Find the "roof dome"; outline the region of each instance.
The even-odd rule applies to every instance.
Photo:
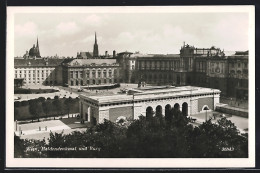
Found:
[[[37,47],[36,48],[34,44],[33,46],[29,51],[29,56],[32,57],[37,56],[35,57],[40,57],[39,49]]]

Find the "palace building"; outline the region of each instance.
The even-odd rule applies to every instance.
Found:
[[[14,79],[23,79],[25,85],[37,84],[52,85],[62,85],[62,72],[61,63],[65,60],[61,59],[14,59],[14,68],[15,66],[14,73]]]
[[[64,85],[75,86],[82,85],[80,86],[87,85],[91,85],[110,84],[119,82],[119,64],[115,62],[117,61],[114,59],[75,59],[71,61],[63,64],[63,81]]]
[[[224,51],[214,47],[208,48],[197,48],[196,47],[185,44],[181,47],[180,54],[175,54],[161,55],[151,54],[145,55],[128,52],[119,53],[117,57],[117,62],[120,64],[122,77],[122,82],[138,83],[143,82],[155,85],[166,85],[183,86],[188,85],[206,87],[220,89],[223,96],[232,97],[236,97],[242,99],[247,99],[248,95],[248,51],[242,52],[241,51],[235,52],[229,55],[225,55]]]
[[[126,51],[116,54],[115,49],[111,57],[106,50],[104,57],[100,55],[98,50],[97,37],[95,32],[93,52],[78,52],[76,59],[66,59],[66,61],[58,60],[46,60],[46,58],[41,58],[38,37],[37,42],[24,57],[25,60],[15,59],[15,78],[24,78],[26,84],[37,84],[39,83],[48,85],[53,84],[69,86],[82,85],[88,85],[107,84],[124,82],[125,83],[134,83],[156,85],[187,86],[187,85],[220,89],[222,96],[231,97],[235,97],[241,99],[247,99],[248,95],[248,61],[249,51],[238,51],[231,54],[213,46],[209,48],[197,48],[184,43],[180,50],[180,54],[169,54],[165,55],[159,54],[141,54],[138,52],[134,53]],[[32,74],[34,70],[40,73],[34,73],[35,77],[29,77],[29,70]],[[55,71],[51,77],[48,73],[51,71]],[[32,59],[40,59],[36,61],[32,61]]]
[[[172,108],[176,109],[181,110],[184,116],[188,116],[209,110],[214,110],[216,106],[219,102],[220,94],[220,90],[216,89],[197,87],[188,86],[176,87],[155,86],[153,87],[145,87],[133,89],[130,89],[127,94],[104,96],[87,96],[83,94],[80,95],[80,114],[86,122],[90,122],[94,125],[98,123],[102,123],[106,119],[115,122],[123,116],[127,119],[137,119],[140,115],[147,116],[150,114],[160,114],[165,115],[165,111],[169,110]]]

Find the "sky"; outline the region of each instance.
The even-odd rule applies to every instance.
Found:
[[[111,56],[114,49],[117,53],[125,51],[135,52],[138,51],[145,54],[172,54],[179,53],[181,47],[184,43],[200,48],[207,48],[214,46],[227,51],[243,51],[248,50],[248,39],[249,17],[248,13],[226,13],[223,12],[219,13],[121,13],[32,13],[23,13],[15,14],[14,19],[14,56],[23,56],[36,42],[37,36],[39,40],[40,52],[42,57],[58,55],[59,56],[76,56],[79,51],[92,52],[93,50],[95,31],[97,34],[97,40],[99,48],[99,52],[102,56],[107,51]]]

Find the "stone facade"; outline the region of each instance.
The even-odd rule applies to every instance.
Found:
[[[248,95],[248,51],[242,52],[235,52],[229,55],[225,55],[225,53],[218,48],[213,47],[209,48],[196,48],[193,46],[185,45],[181,47],[180,54],[166,55],[146,55],[123,53],[119,55],[125,60],[120,63],[131,61],[131,58],[135,58],[135,70],[125,70],[124,74],[137,74],[134,76],[130,76],[135,78],[130,80],[126,77],[126,82],[133,81],[136,83],[142,81],[148,84],[161,85],[167,85],[182,86],[189,85],[213,88],[220,89],[222,92],[222,96],[242,98],[247,99]]]
[[[118,83],[119,81],[119,75],[120,69],[119,64],[117,64],[115,59],[75,59],[70,62],[65,64],[63,64],[63,79],[64,85],[66,84],[70,86],[85,86],[92,85],[109,84]]]
[[[165,110],[169,107],[178,109],[182,111],[184,115],[191,115],[196,114],[202,111],[206,106],[210,110],[214,110],[217,103],[219,103],[219,99],[220,91],[208,88],[204,88],[187,86],[185,87],[157,87],[155,88],[151,87],[147,87],[140,89],[132,89],[125,95],[97,96],[90,96],[80,95],[80,105],[84,107],[80,109],[80,114],[84,117],[85,114],[85,121],[91,121],[92,117],[96,119],[98,123],[102,123],[106,119],[110,120],[115,122],[118,117],[123,116],[129,119],[138,119],[140,115],[147,116],[148,108],[156,114],[160,112],[161,114],[165,115]],[[86,115],[91,116],[86,118]]]
[[[24,79],[24,84],[27,85],[35,84],[56,85],[62,85],[62,69],[61,64],[63,61],[63,59],[15,59],[14,62],[15,71],[14,75],[14,79]]]

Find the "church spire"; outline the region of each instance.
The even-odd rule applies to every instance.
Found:
[[[36,47],[39,48],[38,39],[38,35],[37,37],[37,42]]]
[[[38,39],[38,35],[37,37],[36,50],[36,57],[42,57],[40,55],[39,44]]]
[[[93,51],[93,56],[94,58],[98,58],[99,56],[98,46],[97,42],[96,31],[95,33],[95,41]]]
[[[97,44],[96,31],[95,33],[95,44]]]

